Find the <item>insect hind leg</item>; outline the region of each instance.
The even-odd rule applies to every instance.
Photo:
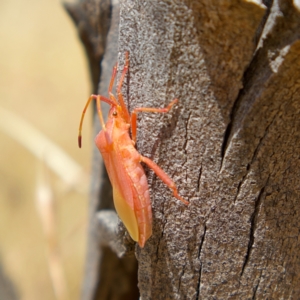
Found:
[[[148,167],[152,169],[159,178],[173,191],[173,195],[182,202],[186,205],[187,205],[190,203],[187,201],[178,194],[177,188],[175,184],[167,174],[154,162],[150,159],[146,157],[142,156],[140,156],[140,160],[145,163]]]

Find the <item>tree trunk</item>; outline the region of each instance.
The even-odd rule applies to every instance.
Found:
[[[163,107],[174,98],[179,98],[179,103],[168,115],[139,114],[137,151],[157,162],[177,184],[181,195],[190,201],[190,205],[186,207],[174,198],[166,186],[150,171],[145,167],[149,180],[153,212],[153,235],[142,250],[136,245],[135,252],[138,262],[138,283],[141,299],[300,299],[300,258],[299,241],[300,219],[300,113],[299,88],[300,68],[299,56],[300,50],[299,34],[300,16],[298,2],[289,0],[260,1],[172,0],[153,1],[141,0],[123,0],[120,5],[119,35],[114,50],[119,49],[120,68],[123,64],[125,51],[129,51],[130,67],[123,92],[131,111],[135,107]],[[98,279],[102,280],[103,274],[97,273]],[[99,89],[102,94],[102,81]]]

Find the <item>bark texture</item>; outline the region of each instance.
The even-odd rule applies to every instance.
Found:
[[[150,184],[153,212],[153,234],[143,250],[136,246],[136,256],[139,264],[138,273],[138,283],[141,299],[300,299],[300,252],[299,248],[300,216],[300,97],[299,93],[300,81],[300,30],[300,18],[299,7],[296,1],[286,0],[262,1],[230,0],[164,0],[160,1],[138,0],[122,0],[120,4],[120,33],[118,38],[119,60],[122,68],[125,50],[130,52],[130,68],[123,91],[130,109],[137,107],[163,107],[176,97],[180,103],[167,115],[139,114],[137,149],[144,155],[154,160],[171,176],[178,186],[180,194],[190,201],[188,208],[174,198],[169,190],[152,172],[146,169]]]

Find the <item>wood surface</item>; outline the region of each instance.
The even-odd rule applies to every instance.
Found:
[[[199,1],[170,0],[154,1],[122,0],[120,6],[119,35],[114,50],[119,56],[120,69],[124,62],[124,51],[130,52],[130,67],[123,91],[130,110],[136,107],[162,107],[177,97],[180,103],[168,115],[139,114],[137,149],[143,155],[152,159],[169,174],[176,183],[180,194],[191,202],[187,208],[173,197],[171,192],[152,172],[145,168],[150,183],[153,212],[153,235],[142,250],[136,245],[135,252],[138,263],[138,285],[141,299],[297,299],[300,294],[300,266],[299,243],[300,217],[300,120],[299,115],[300,107],[299,82],[300,75],[299,8],[296,1],[285,0],[263,1]],[[108,81],[106,76],[100,83],[100,93],[103,82]],[[108,297],[100,299],[126,299]],[[98,270],[98,278],[103,278]],[[128,236],[124,234],[129,246]]]

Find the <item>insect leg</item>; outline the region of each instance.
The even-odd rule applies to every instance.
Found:
[[[125,52],[125,63],[121,76],[117,89],[117,92],[119,103],[125,116],[124,117],[127,123],[128,122],[129,124],[130,120],[130,116],[127,108],[124,102],[123,96],[121,92],[122,85],[127,72],[128,72],[129,65],[129,61],[128,52]]]
[[[101,106],[100,102],[101,98],[101,97],[99,94],[96,99],[97,111],[100,122],[103,129],[106,130],[106,128],[103,117]]]
[[[117,68],[118,64],[115,64],[114,68],[113,66],[113,70],[111,78],[109,87],[108,92],[110,96],[112,94],[112,90],[114,82],[117,72]]]
[[[129,61],[128,52],[125,52],[125,63],[121,76],[117,89],[117,94],[119,94],[120,93],[123,82],[129,67]]]
[[[175,184],[167,174],[154,162],[150,159],[146,157],[142,156],[140,156],[140,160],[146,164],[148,165],[148,167],[152,169],[155,173],[169,188],[173,190],[173,194],[174,196],[185,204],[187,205],[190,203],[187,201],[178,194],[177,188]]]
[[[137,113],[140,112],[146,112],[161,113],[165,113],[169,112],[173,105],[177,103],[178,101],[178,99],[174,99],[174,100],[170,102],[168,106],[164,108],[150,108],[144,107],[136,108],[132,111],[131,116],[131,126],[132,136],[132,140],[136,143],[137,124]]]

